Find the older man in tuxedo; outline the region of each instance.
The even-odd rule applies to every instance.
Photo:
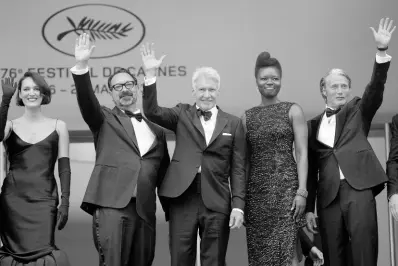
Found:
[[[307,200],[307,226],[312,233],[316,223],[314,213],[315,201],[317,197],[320,233],[322,237],[322,245],[325,258],[325,265],[336,266],[346,265],[348,256],[345,251],[350,249],[353,266],[372,266],[377,265],[378,250],[378,236],[377,217],[375,197],[384,187],[387,177],[370,144],[367,139],[373,117],[382,103],[384,89],[391,58],[386,52],[393,30],[392,21],[381,19],[378,31],[371,28],[375,40],[377,52],[371,79],[364,92],[362,98],[356,97],[348,101],[351,90],[351,78],[341,69],[332,69],[320,82],[320,89],[327,106],[325,111],[308,122],[309,130],[309,172],[307,189],[309,193]]]
[[[230,228],[238,228],[242,225],[245,202],[246,184],[246,145],[243,126],[239,118],[224,112],[215,104],[220,88],[220,76],[214,68],[206,67],[197,69],[193,75],[192,82],[192,92],[196,102],[192,105],[188,104],[178,104],[172,108],[160,107],[157,102],[156,79],[156,72],[164,57],[159,60],[155,59],[153,48],[148,45],[142,47],[142,56],[146,73],[143,100],[143,106],[144,112],[148,119],[176,133],[176,146],[172,160],[158,194],[169,199],[169,217],[171,261],[171,266],[195,266],[197,235],[198,230],[201,239],[200,250],[200,258],[203,266],[224,266],[229,236]]]
[[[129,265],[142,266],[152,265],[155,247],[156,211],[156,189],[160,186],[169,163],[169,158],[164,130],[143,117],[136,105],[137,100],[138,86],[136,77],[125,69],[120,70],[109,77],[108,84],[112,98],[116,106],[112,109],[100,105],[93,91],[88,68],[88,62],[94,48],[90,43],[90,36],[84,33],[77,39],[75,50],[76,65],[71,69],[76,88],[77,99],[82,116],[93,134],[96,153],[95,165],[81,207],[85,211],[93,216],[93,233],[94,243],[99,255],[100,265],[121,266]]]

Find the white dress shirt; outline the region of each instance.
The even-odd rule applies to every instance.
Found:
[[[325,112],[322,118],[319,128],[317,139],[321,142],[328,146],[333,148],[334,146],[335,137],[336,123],[336,114],[332,115],[329,117],[326,116],[326,112]],[[380,56],[376,54],[376,62],[380,64],[381,63],[385,63],[391,60],[391,56],[387,55],[384,57],[380,57]],[[340,167],[339,166],[340,178],[341,180],[345,179],[343,172],[342,172]],[[334,109],[327,106],[325,107],[327,108]]]
[[[218,114],[218,110],[216,106],[215,106],[209,110],[212,114],[211,118],[207,121],[205,121],[203,116],[200,116],[200,120],[204,130],[205,136],[206,145],[208,145],[210,141],[214,131],[216,123],[216,119]],[[198,173],[202,172],[201,171],[201,165],[198,170]],[[196,106],[197,109],[200,109],[198,108],[200,107]]]

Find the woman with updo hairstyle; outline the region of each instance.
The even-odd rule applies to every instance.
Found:
[[[47,117],[42,113],[41,106],[51,102],[51,89],[43,78],[37,73],[27,71],[17,84],[12,78],[6,78],[2,80],[2,87],[3,93],[0,108],[0,140],[4,144],[9,164],[6,177],[1,188],[0,199],[0,237],[2,245],[0,249],[0,266],[70,266],[69,261],[65,253],[57,248],[54,242],[55,228],[63,229],[68,219],[70,186],[69,137],[66,125],[63,121]],[[24,114],[19,118],[12,120],[7,120],[9,104],[16,90],[17,91],[16,102],[17,106],[24,107]],[[59,197],[57,184],[54,175],[54,170],[57,159],[59,176],[61,187],[61,201]]]
[[[298,230],[305,225],[305,219],[303,215],[305,209],[307,196],[306,183],[308,165],[307,160],[307,125],[301,107],[295,103],[282,101],[277,97],[281,87],[282,69],[278,60],[270,56],[269,52],[262,52],[257,57],[254,74],[261,99],[260,104],[246,111],[242,117],[245,129],[249,152],[248,159],[248,178],[245,213],[245,221],[247,236],[249,266],[277,266],[298,265],[299,261],[296,249]]]

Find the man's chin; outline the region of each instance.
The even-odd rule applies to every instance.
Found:
[[[198,104],[199,108],[204,111],[207,111],[211,109],[216,105],[214,104]]]
[[[119,103],[120,105],[125,107],[128,106],[132,105],[136,103],[136,99],[135,99],[128,97],[123,97],[125,98],[121,98],[119,101]]]

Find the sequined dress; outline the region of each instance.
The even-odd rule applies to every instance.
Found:
[[[303,216],[298,223],[293,222],[291,207],[298,188],[298,179],[297,166],[293,156],[293,148],[294,134],[292,124],[289,118],[289,111],[293,103],[282,102],[267,106],[257,106],[246,111],[247,140],[250,150],[250,171],[248,182],[245,213],[249,266],[286,266],[291,265],[299,227],[306,225]]]

